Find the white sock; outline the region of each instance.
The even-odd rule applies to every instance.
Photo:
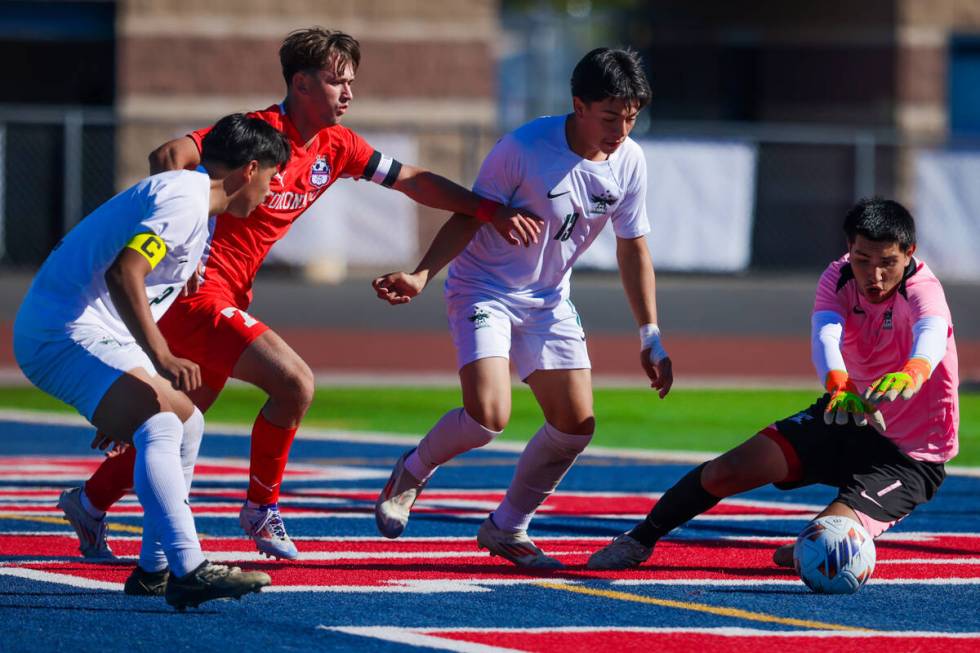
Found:
[[[519,459],[512,482],[502,503],[492,515],[493,521],[500,530],[514,532],[526,529],[535,511],[554,491],[577,457],[590,442],[592,435],[565,434],[546,422],[528,443]]]
[[[100,520],[105,516],[106,512],[99,509],[93,505],[85,492],[84,486],[83,485],[80,495],[80,501],[87,514],[95,519]]]
[[[502,431],[492,431],[475,420],[461,407],[448,412],[438,421],[421,441],[415,451],[406,459],[405,467],[414,477],[421,481],[428,479],[438,466],[467,451],[484,446],[495,438]]]
[[[193,478],[193,473],[204,432],[204,419],[200,410],[195,407],[193,413],[183,424],[183,436],[181,441],[180,452],[181,463],[186,491],[189,494]],[[151,526],[147,520],[144,525],[144,534],[139,556],[139,566],[144,570],[149,572],[160,571],[167,566],[167,559],[156,533],[147,533],[147,527]]]
[[[205,559],[200,547],[187,497],[180,457],[180,445],[183,435],[183,425],[173,412],[155,414],[136,430],[132,441],[136,449],[136,461],[134,469],[134,488],[144,511],[144,542],[152,545],[158,540],[164,551],[172,574],[180,577],[197,568]]]
[[[194,469],[203,437],[205,424],[203,416],[199,409],[195,407],[193,413],[183,424],[183,437],[181,442],[180,451],[181,464],[185,481],[185,488],[189,495],[192,483]]]

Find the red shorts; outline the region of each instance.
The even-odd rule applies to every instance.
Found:
[[[233,302],[219,296],[199,292],[189,297],[179,297],[159,321],[158,325],[174,355],[194,361],[201,369],[203,383],[215,391],[220,391],[226,383],[242,353],[251,343],[268,330],[268,326],[237,307]]]

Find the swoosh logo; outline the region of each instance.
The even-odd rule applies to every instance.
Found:
[[[571,192],[570,190],[566,190],[566,191],[560,193],[554,194],[550,191],[546,194],[549,199],[554,199],[563,195],[567,194]]]
[[[861,490],[860,496],[870,501],[876,505],[883,508],[883,507],[879,502],[868,495],[865,490]]]

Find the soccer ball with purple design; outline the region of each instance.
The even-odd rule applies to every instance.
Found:
[[[805,527],[798,537],[794,549],[794,565],[802,581],[814,592],[832,594],[853,594],[872,576],[876,559],[876,550],[873,540],[860,523],[847,517],[837,516],[826,516],[814,520]]]

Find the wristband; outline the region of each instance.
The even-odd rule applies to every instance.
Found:
[[[478,204],[476,212],[474,217],[479,221],[487,223],[491,222],[495,213],[501,205],[501,204],[492,200],[484,198],[481,198]]]
[[[924,358],[915,357],[907,360],[901,371],[910,375],[913,379],[918,389],[924,381],[928,379],[932,371],[930,363]]]
[[[642,325],[639,329],[639,333],[641,341],[641,352],[650,349],[650,361],[656,363],[669,356],[661,344],[659,327],[654,323]]]
[[[848,373],[842,370],[829,370],[825,379],[825,388],[828,392],[833,393],[836,391],[846,389],[849,380]]]

